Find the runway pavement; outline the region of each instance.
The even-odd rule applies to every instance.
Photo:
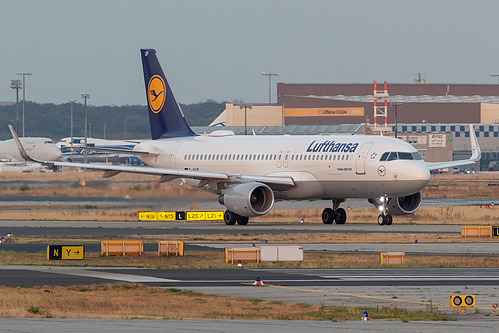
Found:
[[[80,285],[115,282],[120,281],[164,287],[173,287],[210,294],[296,303],[367,307],[392,306],[413,309],[426,309],[433,307],[444,313],[452,313],[448,303],[448,296],[455,294],[464,295],[471,294],[476,295],[476,307],[482,311],[491,313],[493,303],[499,302],[499,268],[394,268],[372,269],[189,269],[164,269],[112,268],[44,266],[0,266],[0,283],[4,285],[21,286],[48,285]],[[258,276],[266,286],[262,287],[251,286]]]
[[[45,333],[74,331],[79,332],[126,333],[149,332],[176,332],[191,333],[208,332],[231,333],[254,332],[296,333],[351,332],[377,332],[381,333],[390,332],[406,333],[411,332],[439,333],[446,332],[459,333],[482,332],[494,332],[498,326],[495,318],[476,320],[466,320],[439,322],[404,322],[382,321],[354,321],[342,322],[320,321],[292,321],[288,320],[280,321],[224,320],[134,320],[102,319],[98,320],[82,319],[33,319],[1,318],[2,332],[38,332]]]
[[[0,266],[0,284],[24,286],[33,285],[70,285],[96,284],[121,281],[190,290],[210,294],[298,303],[367,307],[390,306],[412,309],[433,309],[450,314],[455,314],[448,305],[448,296],[476,294],[476,309],[482,315],[492,313],[492,304],[499,301],[499,268],[470,268],[338,269],[257,269],[211,270],[172,270],[117,268],[34,266]],[[0,221],[0,235],[11,231],[15,236],[52,235],[143,235],[220,234],[235,235],[243,233],[329,233],[333,235],[339,233],[437,233],[460,234],[460,226],[436,225],[403,225],[381,226],[370,224],[327,225],[317,224],[251,224],[247,226],[227,226],[221,223],[177,222],[150,222]],[[442,323],[370,323],[360,322],[334,323],[328,322],[248,321],[111,321],[102,322],[97,320],[44,320],[42,325],[37,320],[2,319],[2,330],[19,332],[42,331],[54,331],[80,327],[87,329],[98,326],[102,332],[126,332],[139,329],[151,331],[180,330],[187,332],[207,331],[216,332],[233,332],[255,330],[282,332],[356,331],[439,332],[445,331],[460,332],[491,330],[496,326],[493,321],[465,320],[476,315],[474,310],[462,317],[457,316],[460,322]],[[416,243],[403,240],[399,243],[381,244],[339,243],[301,244],[305,251],[337,253],[378,253],[382,251],[403,251],[407,254],[472,255],[499,256],[496,242],[474,243]],[[35,252],[46,249],[46,244],[0,244],[0,249]],[[220,250],[228,244],[205,243],[201,244],[187,244],[186,250],[216,249]],[[256,277],[261,277],[266,286],[260,288],[251,286]],[[100,250],[100,244],[86,244],[87,251],[96,252]],[[146,244],[145,251],[155,251],[154,244]],[[238,243],[230,246],[251,246],[251,243]]]
[[[243,226],[237,225],[229,226],[222,222],[136,222],[66,221],[0,221],[0,234],[4,231],[11,232],[15,235],[14,230],[19,235],[63,235],[68,234],[73,235],[114,234],[118,235],[141,234],[230,234],[253,233],[257,234],[268,233],[447,233],[460,234],[460,225],[407,225],[397,224],[380,226],[376,223],[354,223],[342,225],[327,225],[320,223],[284,223],[253,223]]]
[[[349,332],[377,332],[381,333],[390,332],[406,333],[411,332],[439,333],[446,332],[459,333],[482,332],[494,332],[497,327],[497,320],[494,318],[478,320],[466,320],[439,322],[422,322],[358,321],[339,322],[323,321],[262,321],[240,320],[117,320],[103,319],[99,320],[79,319],[30,319],[2,318],[1,323],[3,332],[60,332],[75,331],[80,332],[125,333],[148,332],[181,332],[188,333],[211,332],[229,333],[254,332],[298,333]]]

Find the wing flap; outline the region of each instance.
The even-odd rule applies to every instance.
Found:
[[[146,155],[153,156],[157,156],[160,154],[144,151],[140,151],[128,149],[107,148],[99,147],[88,147],[84,146],[86,147],[74,147],[76,148],[86,150],[99,151],[103,152],[121,154],[125,154],[137,156],[142,156]]]

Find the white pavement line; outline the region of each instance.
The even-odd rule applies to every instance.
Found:
[[[377,276],[373,275],[365,276],[330,276],[326,275],[319,277],[326,279],[330,279],[352,281],[371,281],[375,280],[382,281],[412,281],[416,280],[421,281],[438,281],[442,280],[455,281],[461,281],[465,278],[473,279],[475,281],[499,281],[499,277],[491,276],[461,276],[457,277],[449,276],[389,276],[383,275]]]
[[[114,273],[108,272],[104,272],[96,270],[89,270],[81,268],[73,268],[69,267],[65,268],[59,267],[27,267],[24,269],[32,270],[41,271],[49,273],[70,275],[96,278],[129,282],[136,283],[163,283],[182,282],[181,280],[169,279],[146,276],[135,275]]]

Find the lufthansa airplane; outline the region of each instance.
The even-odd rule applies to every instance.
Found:
[[[471,124],[470,131],[473,152],[471,158],[467,160],[429,164],[425,163],[415,148],[403,141],[389,137],[356,135],[350,136],[327,135],[313,136],[308,135],[290,136],[236,136],[230,131],[216,131],[206,136],[197,135],[189,127],[168,83],[153,48],[141,50],[141,52],[152,140],[137,144],[131,153],[139,156],[149,167],[114,166],[76,163],[54,162],[55,166],[74,166],[105,171],[103,177],[111,177],[122,172],[159,175],[159,183],[181,178],[188,184],[217,194],[219,202],[226,207],[224,218],[226,225],[247,224],[249,217],[261,216],[269,212],[276,200],[330,200],[333,204],[322,212],[322,221],[326,224],[343,224],[347,221],[346,211],[338,206],[348,198],[366,198],[380,210],[378,221],[379,225],[392,224],[392,215],[412,214],[419,208],[422,200],[421,191],[430,181],[430,170],[470,164],[480,159],[480,150]],[[29,158],[19,142],[18,148],[25,157]]]

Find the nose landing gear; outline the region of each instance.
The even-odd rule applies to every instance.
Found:
[[[386,196],[383,196],[379,198],[380,205],[378,208],[381,212],[381,213],[378,217],[378,224],[381,225],[391,225],[393,221],[392,215],[388,214],[387,213],[387,206],[391,200],[392,199]]]

